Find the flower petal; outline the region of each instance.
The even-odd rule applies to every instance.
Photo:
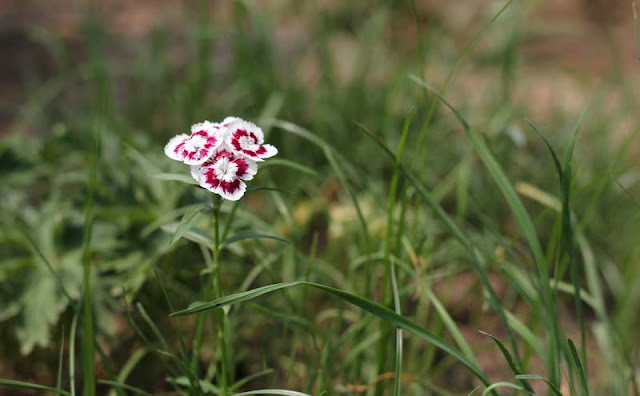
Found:
[[[217,190],[221,181],[217,176],[215,170],[212,166],[201,166],[198,172],[198,181],[200,186],[212,192],[217,193]]]
[[[185,142],[182,148],[185,152],[183,162],[188,165],[199,165],[207,161],[215,152],[222,142],[221,138],[205,130],[201,130],[193,133]]]
[[[263,159],[269,158],[275,156],[278,152],[277,148],[275,146],[268,144],[263,144],[258,151],[257,154]]]
[[[170,158],[174,160],[180,161],[184,161],[184,153],[182,147],[187,139],[189,139],[189,135],[183,134],[179,134],[170,139],[164,149],[164,153]]]
[[[219,186],[217,193],[222,197],[228,200],[235,201],[239,200],[243,196],[246,191],[246,184],[239,179],[237,179],[230,181],[222,181]]]
[[[200,183],[200,172],[201,166],[199,165],[193,165],[190,167],[191,175],[198,183]]]

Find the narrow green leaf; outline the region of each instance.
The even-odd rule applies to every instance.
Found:
[[[185,239],[213,248],[214,244],[213,238],[209,234],[203,230],[199,228],[191,226],[188,230],[183,233],[182,237]],[[160,228],[164,231],[173,234],[177,231],[178,223],[171,223],[163,226]]]
[[[483,331],[478,331],[482,334],[491,338],[496,344],[501,351],[506,361],[513,373],[517,376],[523,373],[514,361],[511,354],[508,350],[499,339],[490,334]],[[530,384],[526,379],[522,379],[522,384],[527,391],[533,392],[533,389]]]
[[[489,302],[500,318],[504,328],[507,333],[516,356],[519,362],[519,357],[515,338],[511,329],[504,309],[490,281],[486,270],[478,258],[478,254],[471,241],[437,202],[430,192],[426,190],[416,176],[411,173],[404,167],[400,164],[400,169],[404,175],[413,186],[424,201],[433,211],[448,231],[454,236],[467,252],[473,266],[480,278],[489,295]],[[395,155],[382,141],[362,125],[358,124],[364,132],[374,140],[383,150],[387,155],[395,161]]]
[[[241,379],[234,383],[230,388],[231,391],[234,391],[239,388],[256,379],[270,374],[274,372],[274,370],[272,369],[266,369],[259,372],[252,374]]]
[[[192,185],[198,185],[197,181],[193,179],[194,178],[187,175],[171,173],[158,173],[153,175],[154,178],[162,180],[171,181],[176,181]]]
[[[64,352],[65,336],[65,329],[63,324],[62,326],[60,346],[58,357],[58,368],[56,378],[56,388],[61,388],[62,382],[62,372]],[[60,393],[57,394],[60,395]]]
[[[285,243],[289,243],[289,241],[281,237],[273,235],[261,233],[253,232],[240,232],[242,233],[237,233],[228,237],[227,239],[223,241],[222,245],[226,246],[239,241],[249,239],[273,239]]]
[[[259,390],[256,390],[239,393],[234,394],[233,396],[258,395],[272,395],[293,396],[311,396],[311,395],[304,393],[296,391],[287,390],[281,389],[263,389]]]
[[[98,383],[108,385],[119,389],[126,390],[133,392],[133,393],[145,396],[152,396],[154,395],[150,393],[136,387],[122,383],[117,381],[105,380],[98,380]]]
[[[506,175],[485,143],[481,136],[476,133],[453,105],[452,105],[435,90],[423,81],[414,76],[411,76],[412,80],[438,97],[441,102],[446,105],[460,123],[496,183],[503,194],[513,213],[528,244],[535,262],[540,273],[540,280],[546,293],[545,297],[548,301],[550,297],[548,282],[544,282],[548,276],[548,272],[546,262],[535,228],[531,219]]]
[[[42,391],[54,392],[61,395],[67,396],[71,396],[71,394],[65,390],[53,387],[45,386],[21,381],[0,379],[0,386],[12,387],[13,388],[28,389]]]
[[[100,124],[96,125],[96,145],[90,170],[88,185],[88,192],[85,207],[85,219],[83,231],[82,256],[83,278],[83,295],[81,308],[82,310],[82,326],[83,330],[82,339],[82,350],[83,388],[83,396],[94,396],[96,392],[95,361],[95,339],[93,317],[93,294],[91,282],[91,274],[92,270],[91,259],[91,240],[93,221],[94,193],[97,181],[97,172],[101,149]]]
[[[535,380],[540,380],[546,383],[550,388],[556,396],[563,396],[563,395],[557,387],[552,383],[545,378],[541,377],[542,376],[531,374],[519,374],[521,375],[516,375],[516,379]]]
[[[575,367],[577,368],[581,385],[583,396],[589,396],[589,391],[587,379],[575,345],[572,340],[568,337],[567,342],[569,346]]]
[[[496,389],[503,388],[510,388],[518,390],[523,392],[527,394],[535,396],[535,393],[528,391],[521,386],[508,382],[496,382],[498,383],[494,383],[489,386],[482,392],[482,396],[484,396],[491,392],[495,391]]]
[[[535,124],[529,119],[524,119],[527,123],[533,130],[542,139],[551,155],[558,174],[562,181],[563,173],[562,166],[556,154],[554,149],[545,137],[539,130]]]
[[[76,333],[78,317],[78,312],[76,312],[73,317],[71,325],[70,333],[69,338],[69,374],[70,392],[72,396],[76,396],[75,389],[75,345]]]
[[[190,210],[184,214],[177,227],[171,242],[171,245],[181,238],[200,218],[202,214],[202,210],[201,207],[195,207]]]
[[[325,285],[304,281],[295,281],[293,282],[273,284],[251,290],[230,295],[208,302],[199,304],[187,309],[172,313],[170,316],[184,316],[198,313],[254,299],[265,294],[279,290],[299,286],[307,286],[319,289],[373,314],[378,317],[391,323],[395,326],[402,328],[427,341],[453,356],[463,364],[481,380],[485,385],[489,385],[488,380],[480,369],[457,349],[450,345],[446,341],[411,321],[397,314],[393,311],[377,303],[343,290],[333,288]]]
[[[292,169],[305,174],[312,176],[316,176],[317,172],[313,169],[308,167],[289,160],[283,159],[270,159],[262,164],[261,165],[261,170],[273,166],[280,166]]]

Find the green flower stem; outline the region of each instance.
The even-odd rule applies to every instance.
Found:
[[[220,213],[221,199],[217,196],[213,196],[213,209],[214,243],[213,255],[212,278],[212,283],[215,299],[223,297],[219,256],[221,251],[220,228]],[[218,310],[215,312],[217,323],[217,334],[221,353],[220,366],[220,387],[222,392],[222,396],[228,395],[228,380],[229,374],[228,365],[229,361],[228,355],[227,340],[225,336],[225,310]]]

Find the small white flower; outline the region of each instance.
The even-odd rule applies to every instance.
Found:
[[[268,144],[264,144],[264,135],[261,129],[253,123],[241,120],[236,120],[229,125],[225,133],[225,143],[235,152],[245,157],[255,161],[261,161],[277,154],[278,150],[273,146]]]
[[[165,147],[164,152],[170,158],[184,163],[188,165],[199,165],[203,163],[213,155],[218,147],[223,143],[223,139],[220,133],[220,127],[215,124],[208,122],[193,125],[191,135],[181,134],[172,138]]]
[[[195,124],[191,128],[191,135],[181,134],[172,138],[164,148],[165,154],[170,158],[191,165],[190,170],[191,175],[198,183],[202,187],[221,196],[226,199],[235,201],[243,196],[247,188],[244,182],[253,179],[258,169],[257,162],[276,155],[278,151],[274,146],[264,143],[264,135],[261,129],[254,124],[235,117],[227,117],[220,123],[214,123],[207,121]]]
[[[257,172],[257,164],[251,160],[241,157],[236,156],[232,152],[225,150],[217,152],[211,160],[204,163],[198,170],[198,180],[200,185],[208,190],[218,194],[224,198],[230,200],[235,201],[241,198],[244,194],[246,190],[246,185],[242,180],[251,180]]]

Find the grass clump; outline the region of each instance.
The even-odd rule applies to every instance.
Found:
[[[274,3],[242,2],[177,6],[182,16],[172,19],[170,10],[150,10],[158,22],[138,36],[110,29],[111,9],[83,8],[76,47],[46,26],[29,32],[55,62],[45,77],[25,73],[21,84],[31,88],[0,142],[0,165],[5,170],[0,235],[3,354],[3,388],[73,394],[301,395],[306,394],[476,394],[637,395],[637,275],[637,177],[635,101],[621,58],[595,89],[560,67],[539,67],[530,45],[550,34],[537,26],[543,12],[536,6],[507,1],[473,11],[396,1],[365,4]],[[165,141],[201,119],[219,119],[230,113],[254,120],[280,154],[260,164],[261,171],[238,202],[215,199],[161,153]],[[573,90],[566,107],[551,75]]]

